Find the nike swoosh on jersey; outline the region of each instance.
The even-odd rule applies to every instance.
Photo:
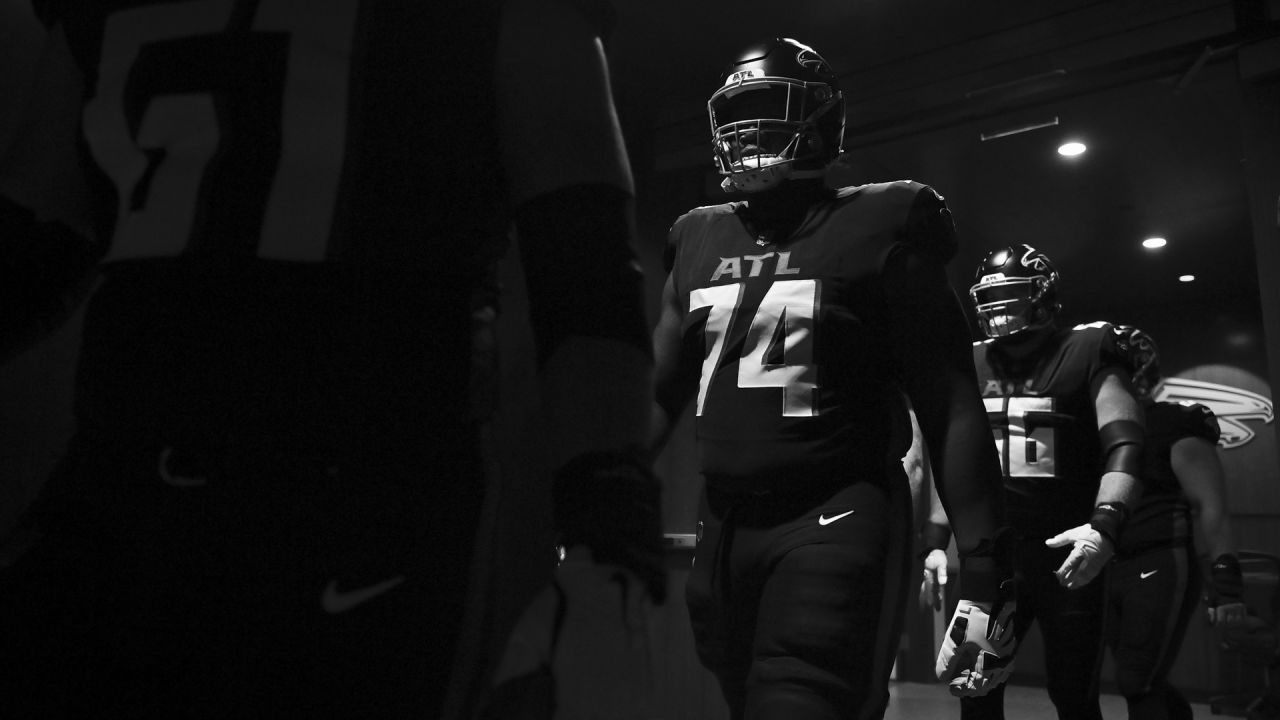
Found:
[[[854,509],[843,513],[832,516],[828,518],[824,515],[820,515],[819,520],[819,524],[825,526],[854,513]]]
[[[1141,572],[1139,576],[1141,579],[1145,579],[1155,574],[1159,570],[1151,570],[1153,571]]]
[[[325,589],[321,599],[321,604],[324,611],[330,614],[338,614],[349,610],[374,598],[392,589],[402,583],[405,579],[403,575],[399,575],[376,584],[349,591],[340,591],[337,584],[337,580],[332,580]]]

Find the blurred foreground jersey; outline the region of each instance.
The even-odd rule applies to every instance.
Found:
[[[87,315],[78,412],[90,424],[158,424],[177,436],[208,437],[211,431],[304,438],[309,444],[411,441],[428,424],[461,422],[476,414],[472,394],[473,311],[491,305],[490,266],[505,242],[504,192],[498,150],[492,78],[499,2],[362,2],[358,0],[153,2],[40,0],[35,7],[46,23],[60,22],[87,80],[82,150],[96,190],[98,227],[109,240],[102,285]]]

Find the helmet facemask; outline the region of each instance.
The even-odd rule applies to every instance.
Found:
[[[1051,321],[1053,312],[1047,297],[1051,284],[1049,277],[1041,275],[1011,278],[999,273],[985,277],[969,289],[980,329],[987,338],[1007,337],[1029,330],[1043,327]]]
[[[843,126],[843,103],[841,95],[825,83],[801,81],[789,78],[756,76],[757,71],[749,70],[734,74],[708,101],[715,161],[725,179],[722,185],[725,189],[751,193],[766,190],[787,178],[814,178],[822,176],[829,161],[837,153]],[[823,136],[834,135],[834,143]]]

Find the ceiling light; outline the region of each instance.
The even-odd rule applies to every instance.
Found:
[[[1083,143],[1073,141],[1065,143],[1058,148],[1058,153],[1065,157],[1073,157],[1083,154],[1087,148]]]
[[[1166,244],[1166,239],[1162,237],[1151,237],[1144,240],[1142,244],[1145,248],[1154,249],[1164,247]]]
[[[1228,335],[1226,339],[1228,344],[1235,347],[1246,347],[1252,345],[1252,338],[1250,334],[1246,332],[1237,332]]]
[[[1195,275],[1189,274],[1185,274],[1178,277],[1179,281],[1186,283],[1192,282],[1196,279]]]

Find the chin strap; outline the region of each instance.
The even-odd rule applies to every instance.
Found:
[[[727,173],[721,183],[721,188],[726,192],[756,193],[773,189],[786,180],[809,180],[825,178],[827,171],[826,166],[814,169],[796,169],[793,161],[789,160],[763,167]]]

